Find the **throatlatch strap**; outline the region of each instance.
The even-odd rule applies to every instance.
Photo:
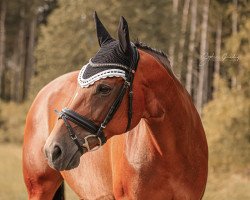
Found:
[[[137,68],[139,59],[139,53],[135,47],[133,47],[133,56],[131,68],[129,72],[129,76],[130,80],[129,79],[130,84],[129,91],[129,99],[128,116],[128,121],[126,130],[127,132],[130,128],[132,119],[133,109],[133,88],[134,74]]]

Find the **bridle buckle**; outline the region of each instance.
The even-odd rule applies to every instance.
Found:
[[[77,140],[77,136],[75,135],[70,135],[71,139],[73,140]]]
[[[106,127],[107,126],[102,124],[100,125],[102,129],[105,129]]]
[[[126,80],[125,82],[126,86],[130,86],[130,82]]]
[[[95,135],[91,134],[85,137],[84,138],[84,144],[83,142],[82,147],[85,147],[87,150],[89,152],[97,150],[102,146],[102,142],[100,138]],[[90,149],[89,142],[88,143],[88,138],[92,138],[90,137],[95,138],[97,138],[99,141],[99,145],[95,147],[92,149]]]

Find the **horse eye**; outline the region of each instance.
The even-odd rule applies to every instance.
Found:
[[[103,84],[100,84],[97,88],[97,93],[99,93],[103,95],[106,95],[110,93],[111,89],[111,87],[107,85]]]

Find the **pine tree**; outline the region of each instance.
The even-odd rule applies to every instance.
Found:
[[[0,4],[0,99],[3,93],[3,76],[5,69],[5,38],[6,38],[5,24],[6,14],[7,10],[6,1],[2,0]]]

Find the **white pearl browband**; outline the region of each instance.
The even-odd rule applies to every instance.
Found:
[[[96,81],[110,77],[122,77],[125,81],[126,79],[126,72],[128,69],[128,67],[124,65],[116,63],[93,63],[90,59],[88,64],[84,65],[80,71],[79,75],[78,76],[78,82],[80,86],[80,87],[84,88],[89,87],[89,86],[94,84]],[[104,70],[91,76],[91,77],[85,79],[83,76],[87,67],[108,67],[106,66],[118,67],[123,69],[110,69]]]

